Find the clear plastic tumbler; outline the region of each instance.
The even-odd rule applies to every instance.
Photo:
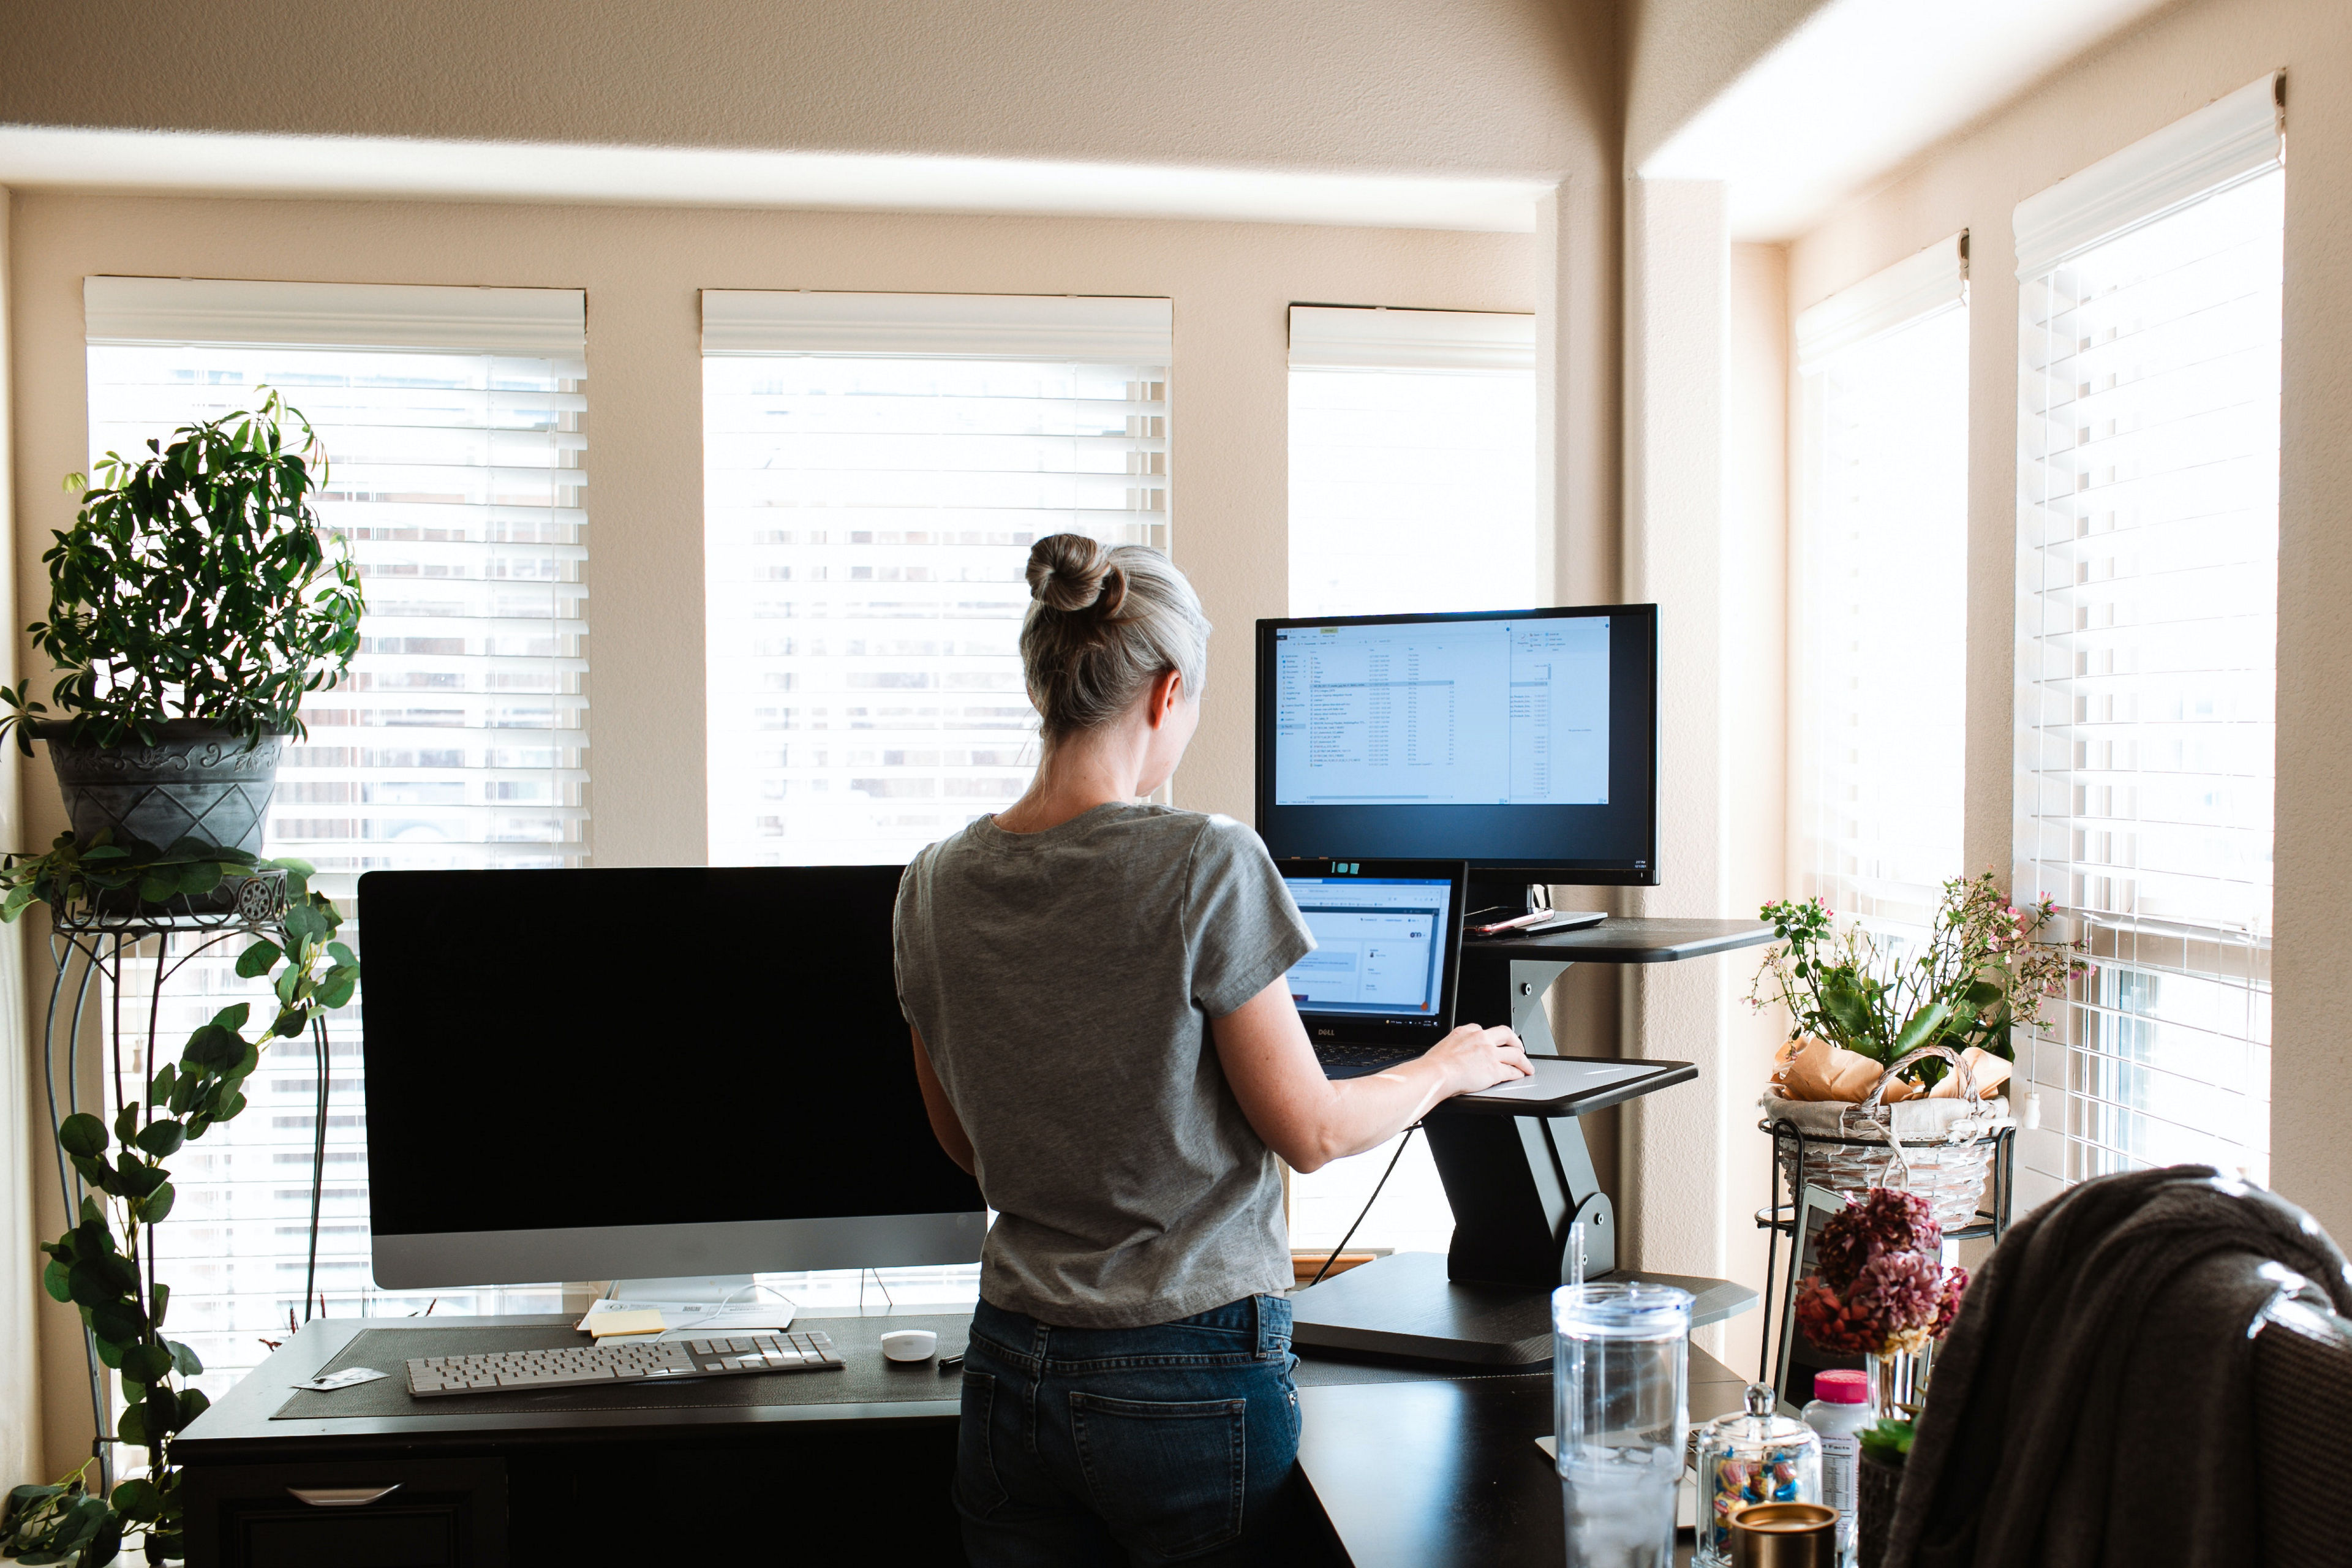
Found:
[[[1568,1568],[1673,1568],[1676,1489],[1682,1477],[1687,1430],[1687,1343],[1694,1297],[1668,1285],[1605,1282],[1564,1286],[1554,1293],[1556,1449],[1565,1512]]]

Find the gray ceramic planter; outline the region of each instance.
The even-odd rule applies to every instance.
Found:
[[[162,851],[185,838],[258,856],[285,737],[270,733],[249,748],[245,738],[201,721],[175,720],[160,726],[152,747],[135,741],[109,748],[62,740],[63,723],[38,723],[34,733],[47,742],[74,834],[85,844],[101,829],[112,829],[113,842],[129,848],[142,844]]]

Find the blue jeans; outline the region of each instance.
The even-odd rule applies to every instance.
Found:
[[[1292,1553],[1300,1514],[1293,1479],[1300,1416],[1292,1378],[1291,1304],[1282,1298],[1258,1295],[1162,1325],[1119,1330],[1055,1328],[982,1302],[976,1310],[964,1369],[954,1498],[973,1568],[1046,1568],[1182,1563],[1207,1568],[1278,1560]]]

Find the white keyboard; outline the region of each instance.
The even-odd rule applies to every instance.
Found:
[[[700,1340],[617,1342],[482,1355],[410,1359],[405,1363],[410,1394],[420,1398],[468,1393],[576,1387],[747,1373],[840,1369],[843,1365],[825,1333],[793,1331],[753,1334]]]

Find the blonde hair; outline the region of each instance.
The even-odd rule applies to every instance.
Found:
[[[1040,538],[1032,549],[1024,574],[1034,595],[1020,637],[1026,686],[1047,744],[1110,721],[1128,710],[1154,678],[1170,669],[1178,673],[1186,694],[1198,698],[1205,682],[1207,642],[1212,628],[1188,580],[1160,551],[1135,544],[1106,549],[1085,534],[1061,533]]]

